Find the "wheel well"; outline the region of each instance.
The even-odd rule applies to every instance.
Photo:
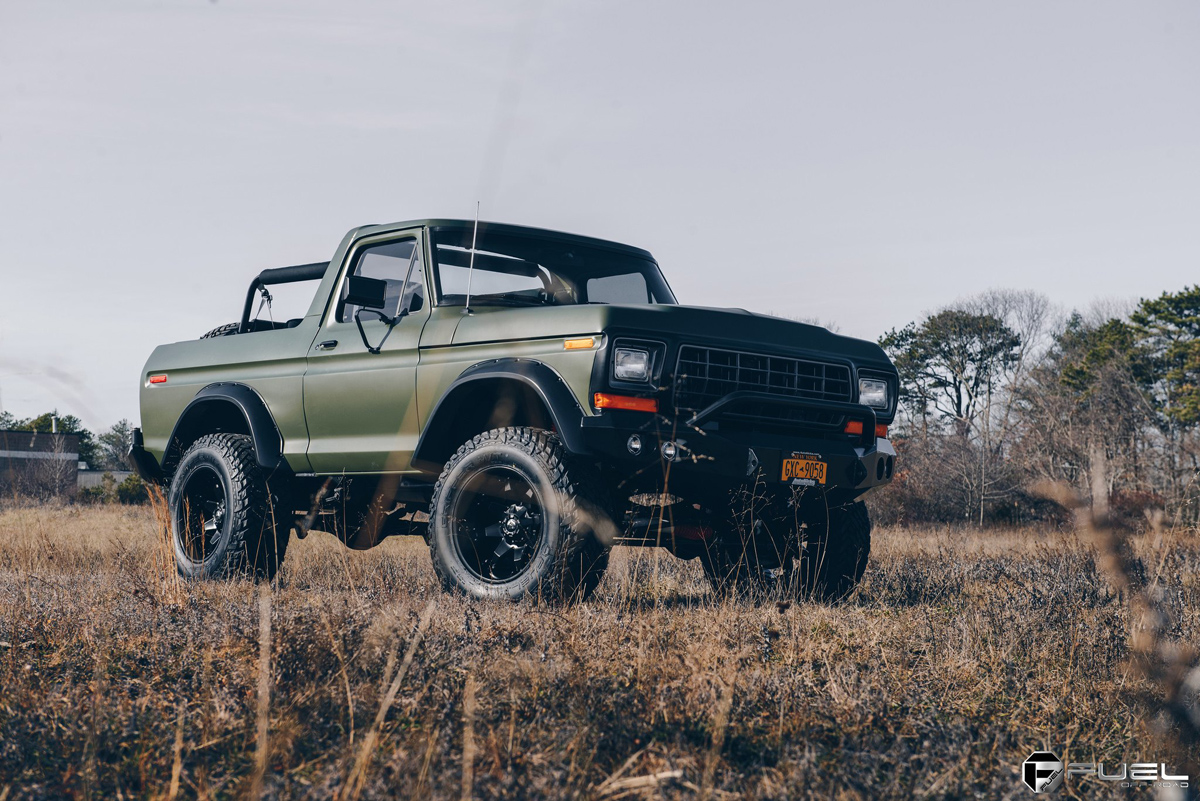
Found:
[[[427,469],[439,469],[461,445],[476,435],[492,429],[514,426],[525,426],[556,431],[555,419],[551,409],[532,385],[519,379],[498,376],[470,381],[455,387],[437,406],[414,456],[414,462],[421,462]]]
[[[165,475],[169,474],[189,447],[202,436],[212,433],[224,433],[253,434],[250,425],[242,409],[231,401],[217,397],[213,397],[188,408],[177,424],[171,441],[163,458],[163,471]]]

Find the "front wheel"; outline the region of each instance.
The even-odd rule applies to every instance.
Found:
[[[843,507],[830,509],[827,518],[809,526],[807,539],[800,565],[801,584],[808,595],[820,600],[834,602],[842,600],[852,592],[861,580],[869,558],[871,542],[871,523],[866,505],[860,501]]]
[[[555,600],[586,597],[594,590],[607,566],[612,528],[603,500],[593,495],[595,482],[581,482],[583,466],[573,464],[557,436],[542,430],[524,427],[497,429],[480,434],[462,446],[445,467],[434,488],[430,508],[430,544],[433,566],[446,590],[462,592],[474,598],[515,600],[531,597]]]
[[[837,602],[844,599],[856,588],[864,573],[869,558],[871,525],[865,504],[859,502],[800,515],[789,504],[768,502],[754,509],[754,520],[727,525],[705,541],[700,557],[707,577],[718,594],[738,593],[762,597],[808,598],[825,602]]]

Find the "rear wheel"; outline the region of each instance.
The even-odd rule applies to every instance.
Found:
[[[184,577],[194,579],[224,578],[240,574],[269,579],[275,575],[286,551],[290,531],[285,520],[277,520],[270,490],[255,458],[251,436],[236,434],[211,434],[200,438],[188,448],[173,475],[168,495],[172,544],[178,571]]]
[[[434,488],[430,509],[430,544],[433,566],[445,588],[479,598],[518,600],[527,596],[551,599],[587,598],[599,582],[608,563],[611,522],[602,499],[595,495],[594,482],[583,481],[584,466],[573,464],[558,438],[550,432],[524,427],[497,429],[480,434],[462,446],[445,467]]]

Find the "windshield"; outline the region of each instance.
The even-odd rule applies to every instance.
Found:
[[[472,227],[440,227],[433,230],[432,245],[435,278],[440,305],[465,305],[469,286],[471,306],[571,305],[582,304],[674,304],[675,300],[656,263],[638,255],[536,234],[489,233],[481,224],[474,257],[473,274],[468,278],[471,263]]]

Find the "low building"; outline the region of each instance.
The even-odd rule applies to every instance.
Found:
[[[101,470],[81,469],[78,473],[78,487],[81,489],[87,489],[97,487],[103,485],[105,476],[111,476],[115,484],[119,485],[129,477],[135,474],[131,471],[115,470]]]
[[[57,434],[22,431],[0,430],[0,496],[74,497],[77,490],[79,462],[79,437],[74,434]]]

